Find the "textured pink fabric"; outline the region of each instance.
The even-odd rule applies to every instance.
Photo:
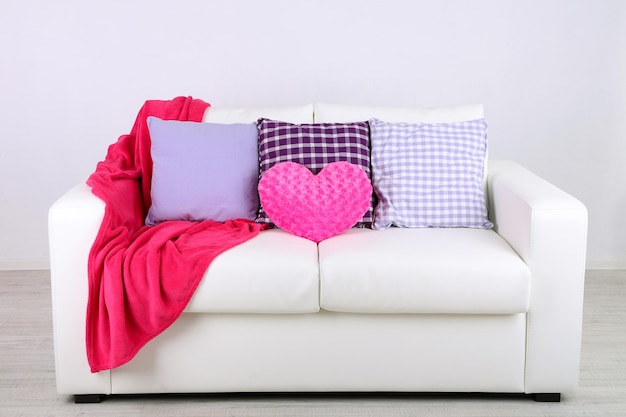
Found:
[[[310,170],[299,164],[291,162],[284,162],[276,165],[264,173],[259,183],[259,194],[262,205],[273,223],[287,232],[318,242],[338,234],[354,226],[368,209],[372,192],[372,187],[367,175],[360,167],[347,162],[337,162],[327,165],[318,175],[314,175]]]

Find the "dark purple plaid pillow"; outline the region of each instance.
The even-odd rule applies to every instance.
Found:
[[[368,122],[338,123],[295,124],[266,119],[259,119],[257,123],[259,130],[259,143],[260,177],[273,166],[281,162],[294,162],[305,166],[317,175],[328,163],[344,161],[354,164],[362,168],[371,180],[370,159],[369,128]],[[370,207],[356,227],[371,227],[373,217],[374,197],[372,196]],[[256,221],[260,223],[272,223],[261,205],[258,217]]]

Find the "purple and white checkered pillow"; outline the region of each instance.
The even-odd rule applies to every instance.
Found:
[[[487,219],[487,209],[483,179],[485,158],[487,147],[487,125],[484,119],[450,123],[389,123],[371,118],[370,123],[372,148],[371,153],[373,185],[379,201],[374,212],[373,229],[386,229],[393,225],[401,227],[449,227],[490,228],[494,225]]]
[[[369,122],[296,124],[266,119],[259,119],[257,123],[259,130],[259,145],[260,177],[273,166],[281,162],[294,162],[305,166],[317,175],[325,166],[333,162],[349,162],[362,168],[371,180],[370,160],[369,131]],[[370,227],[373,219],[374,195],[372,197],[370,207],[356,227]],[[256,222],[261,223],[272,223],[261,205]]]

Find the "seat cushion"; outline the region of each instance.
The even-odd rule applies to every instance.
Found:
[[[310,240],[292,235],[279,229],[261,231],[258,236],[219,255],[208,268],[196,292],[187,307],[186,312],[209,313],[311,313],[319,311],[319,274],[317,245]]]
[[[321,293],[320,304],[322,309],[340,312],[365,313],[513,314],[528,311],[530,295],[530,270],[506,242],[493,230],[458,228],[445,229],[433,228],[414,229],[392,228],[385,230],[353,229],[319,243]]]

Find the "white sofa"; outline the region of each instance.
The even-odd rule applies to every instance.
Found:
[[[50,208],[49,221],[56,377],[58,394],[75,395],[77,401],[99,399],[102,395],[142,393],[310,392],[344,391],[534,393],[537,400],[559,401],[561,393],[572,393],[578,384],[587,224],[586,208],[579,201],[514,162],[488,160],[486,182],[491,230],[460,228],[393,228],[386,230],[352,229],[318,244],[277,229],[263,231],[257,237],[220,255],[210,266],[185,312],[170,328],[146,345],[131,362],[114,369],[91,374],[85,354],[85,311],[87,300],[87,258],[104,214],[104,203],[92,194],[88,186],[81,183],[66,193]],[[319,104],[282,109],[207,109],[205,122],[248,122],[260,117],[272,117],[294,122],[343,122],[377,117],[391,121],[455,121],[482,115],[482,105],[430,110],[381,108]]]

